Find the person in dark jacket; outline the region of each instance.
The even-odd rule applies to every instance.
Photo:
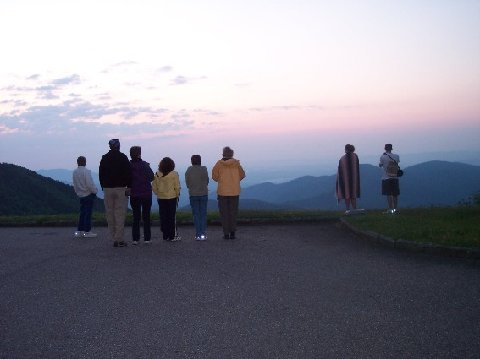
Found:
[[[128,202],[128,195],[132,180],[131,167],[128,158],[124,153],[120,152],[120,141],[117,139],[111,139],[109,142],[110,151],[101,158],[99,169],[99,176],[100,184],[104,192],[104,201],[108,227],[112,239],[115,247],[122,247],[126,245],[124,241],[124,228]]]
[[[151,227],[150,218],[152,202],[152,189],[151,182],[153,181],[154,175],[149,163],[141,159],[141,146],[134,146],[130,148],[130,155],[131,159],[130,163],[132,171],[132,178],[130,194],[130,203],[133,213],[132,236],[133,244],[137,245],[140,238],[140,221],[143,220],[143,231],[145,244],[149,244],[151,239]]]

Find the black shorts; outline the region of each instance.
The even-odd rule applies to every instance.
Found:
[[[400,194],[399,183],[399,182],[398,178],[392,178],[390,179],[382,180],[382,195],[386,195],[397,196]]]

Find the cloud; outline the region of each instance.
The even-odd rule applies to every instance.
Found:
[[[75,84],[79,84],[80,82],[80,76],[76,74],[73,74],[73,75],[65,77],[52,80],[51,83],[54,85],[60,85],[60,86],[64,85]]]
[[[51,85],[47,85],[45,86],[41,86],[36,88],[38,98],[45,100],[50,100],[57,99],[60,97],[59,96],[54,94],[54,91],[56,91],[58,87],[56,86]]]
[[[105,69],[100,72],[106,74],[107,74],[113,71],[114,70],[120,69],[122,71],[130,67],[139,65],[138,64],[138,62],[134,61],[122,61],[109,66]]]
[[[19,133],[19,129],[15,128],[10,128],[4,125],[0,124],[0,135],[9,134]]]
[[[206,76],[196,77],[192,77],[188,78],[180,75],[171,80],[171,85],[182,85],[191,83],[195,81],[202,80],[207,78]]]
[[[172,80],[171,84],[174,85],[180,85],[187,84],[188,82],[187,78],[183,76],[178,76]]]
[[[41,77],[40,76],[39,74],[34,74],[26,78],[28,80],[37,80]]]
[[[79,99],[72,99],[55,105],[41,105],[31,106],[20,111],[0,113],[0,124],[2,128],[1,134],[10,133],[17,131],[33,134],[56,133],[60,135],[65,132],[74,130],[78,128],[89,128],[100,127],[123,128],[128,127],[133,128],[137,126],[143,127],[147,126],[155,128],[159,126],[163,129],[180,129],[184,126],[189,126],[194,123],[189,117],[188,113],[179,113],[168,116],[168,109],[136,106],[131,106],[127,104],[117,104],[113,105],[95,104]]]
[[[4,104],[6,105],[10,104],[14,106],[15,107],[23,107],[27,105],[27,102],[23,100],[19,100],[8,99],[0,101],[0,104]]]
[[[28,85],[10,85],[0,89],[0,91],[6,92],[11,96],[21,95],[23,97],[28,97],[28,93],[35,93],[38,99],[43,100],[52,100],[59,99],[60,95],[58,92],[63,90],[66,86],[77,85],[81,83],[80,75],[74,74],[67,76],[44,81],[40,81],[40,75],[34,74],[25,79],[29,81]]]
[[[193,111],[194,113],[198,113],[203,115],[212,116],[221,116],[224,114],[222,113],[217,111],[205,109],[194,109]]]
[[[170,72],[174,69],[173,68],[172,66],[164,66],[157,69],[158,74],[159,73],[163,73]]]
[[[123,61],[116,63],[110,66],[113,68],[124,67],[126,67],[138,65],[138,62],[134,61]]]

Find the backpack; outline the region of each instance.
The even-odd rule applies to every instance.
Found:
[[[385,170],[388,177],[395,177],[399,176],[399,171],[401,171],[399,166],[397,162],[390,156],[387,154],[386,154],[390,159],[390,160],[387,165]]]

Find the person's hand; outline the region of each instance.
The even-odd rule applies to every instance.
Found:
[[[130,188],[126,188],[125,192],[125,196],[127,196],[127,197],[131,195],[131,189]]]

